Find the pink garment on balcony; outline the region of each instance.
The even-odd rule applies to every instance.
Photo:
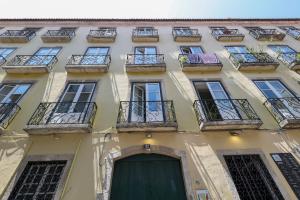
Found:
[[[202,63],[208,64],[212,64],[219,63],[219,61],[217,57],[214,53],[207,53],[205,54],[200,54],[200,59],[204,62]]]

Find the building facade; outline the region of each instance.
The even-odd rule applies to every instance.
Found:
[[[147,20],[103,19],[23,19],[9,20],[1,19],[0,24],[0,60],[1,64],[0,111],[0,198],[5,199],[41,199],[86,200],[101,199],[108,200],[185,199],[189,200],[216,199],[300,199],[300,170],[300,99],[299,73],[300,67],[300,19],[255,19],[193,20],[151,19]]]

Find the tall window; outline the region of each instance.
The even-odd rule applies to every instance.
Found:
[[[80,64],[88,65],[97,64],[105,64],[109,50],[109,47],[89,47],[86,51]]]
[[[251,53],[253,52],[250,52],[246,46],[225,46],[226,50],[231,54],[233,54],[236,59],[239,60],[245,61],[248,62],[257,62],[257,58]]]
[[[296,60],[300,60],[300,57],[296,51],[287,45],[268,45],[269,48],[273,51],[278,54],[278,59],[279,59],[284,62],[289,64],[295,62]]]
[[[17,103],[27,91],[30,88],[31,84],[3,84],[0,88],[0,102],[3,103]]]
[[[61,180],[62,175],[67,162],[68,161],[29,161],[26,166],[21,175],[17,181],[8,199],[8,200],[27,199],[31,200],[36,199],[50,200],[54,199],[59,184]]]
[[[194,85],[202,106],[208,120],[213,121],[232,120],[236,120],[241,118],[233,103],[231,99],[225,90],[221,82],[217,81],[196,81],[198,82],[194,82]]]
[[[157,52],[156,47],[135,47],[135,64],[156,64],[157,62],[156,56]]]
[[[199,46],[181,46],[180,49],[182,54],[200,54],[204,53],[203,49]]]
[[[300,116],[300,112],[297,110],[300,105],[299,99],[286,87],[278,80],[255,80],[254,82],[255,84],[260,90],[263,94],[274,107],[278,112],[286,118],[290,119],[299,118]]]
[[[139,36],[144,36],[153,35],[154,28],[152,27],[137,27],[136,29],[138,37]]]
[[[174,30],[176,35],[181,36],[189,36],[193,35],[192,31],[190,27],[174,27],[173,30]]]
[[[25,65],[46,65],[50,64],[54,57],[58,54],[61,49],[61,47],[42,47],[27,61]]]
[[[7,57],[14,51],[17,49],[15,48],[0,48],[0,65],[4,63],[5,62]]]
[[[279,28],[285,31],[286,31],[287,34],[297,39],[300,38],[300,29],[292,26],[280,26]]]
[[[133,83],[132,85],[131,102],[131,121],[145,122],[148,121],[163,121],[162,99],[160,83],[154,82],[150,82],[152,83]]]

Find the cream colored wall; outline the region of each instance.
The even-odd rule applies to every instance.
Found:
[[[115,42],[110,44],[88,44],[85,37],[91,29],[102,25],[79,27],[76,33],[76,37],[68,44],[44,44],[39,37],[49,29],[55,29],[55,27],[46,27],[39,31],[34,39],[27,44],[0,44],[0,47],[12,46],[19,47],[10,58],[16,55],[33,54],[39,47],[56,46],[64,47],[58,56],[58,62],[51,73],[43,75],[9,75],[1,70],[0,75],[0,82],[13,81],[36,81],[20,102],[21,110],[0,139],[0,195],[4,191],[10,179],[14,173],[23,156],[42,154],[76,154],[62,198],[67,200],[82,199],[95,199],[96,192],[101,192],[99,157],[102,151],[103,133],[113,133],[112,140],[108,141],[104,149],[104,158],[110,151],[118,151],[123,148],[146,143],[165,146],[186,151],[191,179],[193,189],[208,188],[214,199],[234,199],[236,194],[228,174],[218,158],[218,151],[225,150],[260,149],[265,155],[266,159],[278,182],[280,188],[288,199],[297,199],[269,154],[276,152],[289,152],[291,147],[300,143],[300,136],[297,130],[287,130],[283,136],[276,133],[278,126],[274,119],[262,104],[265,99],[250,79],[259,78],[279,78],[292,90],[300,95],[300,89],[297,83],[300,79],[299,75],[281,64],[275,72],[259,73],[244,73],[237,71],[229,61],[224,45],[244,45],[258,49],[262,48],[269,52],[267,44],[287,44],[300,52],[300,42],[288,36],[281,42],[259,42],[252,38],[244,28],[237,26],[227,26],[238,29],[246,35],[244,41],[240,43],[222,43],[213,39],[207,25],[191,26],[198,29],[202,36],[202,41],[198,43],[175,43],[171,34],[172,26],[152,25],[159,30],[160,43],[131,43],[131,31],[136,26],[121,26],[117,28],[118,35]],[[82,135],[78,134],[66,135],[28,136],[23,130],[30,117],[40,102],[45,101],[57,101],[64,87],[67,80],[94,80],[98,81],[95,98],[98,108],[92,134]],[[191,80],[205,80],[214,79],[221,80],[232,98],[247,98],[264,123],[260,130],[245,131],[239,136],[231,136],[227,131],[211,132],[200,132],[192,105],[197,98]],[[178,122],[178,133],[154,133],[152,139],[145,139],[144,133],[130,134],[117,134],[116,123],[118,108],[120,100],[129,100],[130,92],[130,81],[161,80],[163,87],[163,99],[173,100]],[[68,57],[73,54],[83,54],[89,46],[109,46],[112,60],[108,74],[67,74],[64,69]],[[208,74],[196,73],[183,73],[177,59],[180,45],[201,45],[206,52],[216,52],[224,66],[221,72]],[[127,53],[133,53],[134,46],[142,46],[145,45],[157,46],[158,52],[164,54],[168,72],[159,74],[126,74],[124,66]],[[6,29],[17,29],[17,27],[10,27]],[[271,29],[276,26],[266,26]]]

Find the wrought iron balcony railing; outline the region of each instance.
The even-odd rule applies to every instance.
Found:
[[[295,126],[300,127],[300,99],[296,97],[289,97],[285,98],[268,98],[264,104],[269,110],[272,115],[273,115],[275,119],[282,127],[287,126],[291,126],[289,125],[290,121],[297,121],[298,119],[298,125]],[[283,122],[286,121],[288,122]]]
[[[89,35],[88,33],[87,38],[88,42],[93,42],[91,43],[98,42],[114,42],[117,35],[117,33],[116,28],[107,28],[103,29],[95,30],[90,30]]]
[[[181,65],[187,64],[191,64],[200,65],[198,64],[212,65],[221,64],[221,63],[216,54],[212,53],[213,54],[180,54],[178,58],[179,61]]]
[[[279,53],[277,57],[277,59],[281,61],[285,64],[291,67],[292,68],[294,68],[294,66],[299,65],[300,65],[300,53],[296,52],[291,52],[287,53]]]
[[[7,66],[32,66],[30,67],[39,66],[46,66],[52,69],[52,67],[58,60],[56,56],[52,55],[17,55],[11,60],[7,62]]]
[[[241,34],[238,29],[212,29],[212,35],[215,39],[220,40],[231,40],[229,41],[233,40],[242,41],[244,38],[244,34]]]
[[[272,40],[276,41],[280,41],[284,39],[285,35],[286,34],[282,33],[275,29],[250,29],[249,32],[249,34],[253,36],[255,39],[260,40],[267,40],[272,41]]]
[[[15,103],[1,103],[0,106],[0,127],[4,129],[6,129],[10,123],[16,115],[21,108]]]
[[[31,40],[34,36],[35,38],[36,32],[32,30],[8,30],[6,31],[0,35],[0,38],[20,38],[20,37],[24,38],[28,41]]]
[[[150,29],[146,31],[138,29],[134,29],[132,33],[132,36],[135,37],[158,37],[158,30],[156,29],[151,29],[150,31]]]
[[[158,126],[169,126],[169,124],[177,124],[175,113],[175,110],[173,105],[173,101],[121,101],[120,104],[117,122],[117,125],[121,126],[124,125],[128,125],[139,126],[139,124],[155,124]]]
[[[52,37],[61,36],[71,38],[73,38],[75,35],[75,31],[73,30],[48,30],[43,36],[51,37],[54,36]]]
[[[256,120],[260,120],[260,119],[250,104],[247,99],[205,99],[201,100],[196,100],[193,105],[196,113],[197,118],[200,124],[203,121],[231,121]]]
[[[0,54],[0,66],[4,64],[6,61],[6,59],[2,56]]]
[[[162,54],[127,54],[126,64],[129,65],[156,65],[165,64],[164,57],[164,55]]]
[[[235,65],[248,64],[260,64],[260,65],[276,63],[272,57],[266,53],[230,53],[230,57],[229,58]]]
[[[181,36],[186,37],[200,36],[200,34],[198,30],[199,29],[192,29],[188,28],[182,29],[176,29],[176,28],[172,30],[173,37]]]
[[[87,125],[90,127],[92,127],[95,116],[96,115],[97,107],[96,103],[92,102],[46,102],[44,103],[40,103],[38,107],[30,119],[27,125],[31,126],[36,124],[36,126],[41,125],[46,126],[55,124],[59,126],[68,125]]]
[[[96,65],[105,65],[109,67],[110,61],[111,63],[111,59],[110,55],[72,55],[70,59],[68,61],[67,65],[76,65],[81,66]]]

